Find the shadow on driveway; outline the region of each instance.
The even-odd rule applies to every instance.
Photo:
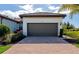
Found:
[[[64,38],[56,37],[33,37],[29,36],[31,37],[27,37],[20,41],[18,44],[42,44],[40,43],[45,44],[52,44],[50,43],[55,44],[65,44],[69,43],[64,40],[62,39]]]

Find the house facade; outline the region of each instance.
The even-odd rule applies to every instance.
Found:
[[[63,19],[66,15],[64,14],[58,14],[43,12],[38,12],[40,13],[35,13],[23,14],[19,16],[22,18],[23,22],[23,34],[27,36],[59,36],[60,34],[60,30],[62,27],[61,23]]]
[[[13,32],[20,28],[21,24],[22,26],[22,21],[19,21],[15,19],[12,19],[8,17],[1,15],[0,16],[0,24],[6,25],[6,26],[10,28],[11,32]]]

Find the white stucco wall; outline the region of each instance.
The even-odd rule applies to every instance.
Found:
[[[18,24],[15,22],[8,20],[3,18],[2,20],[2,24],[3,24],[9,27],[12,32],[19,28],[19,24]]]
[[[61,17],[23,17],[23,34],[27,36],[27,23],[58,23],[58,36],[60,32],[60,22],[61,22],[63,18]]]

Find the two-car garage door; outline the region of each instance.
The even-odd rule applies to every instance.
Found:
[[[58,24],[56,23],[28,23],[27,27],[28,31],[26,32],[28,32],[28,36],[57,36],[58,34]]]

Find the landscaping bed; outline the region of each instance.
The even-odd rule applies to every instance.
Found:
[[[16,43],[23,39],[24,38],[26,37],[22,34],[22,31],[19,31],[13,35],[11,39],[11,43]]]
[[[64,33],[65,35],[70,37],[72,38],[65,38],[64,40],[68,41],[69,43],[73,44],[79,48],[79,31],[68,31]]]
[[[10,30],[6,25],[0,24],[0,53],[2,53],[11,47],[11,44],[17,43],[18,42],[24,38],[25,37],[22,33],[22,30],[16,30],[15,32],[11,32]]]
[[[3,42],[0,42],[0,54],[9,49],[12,45],[10,44],[14,44],[18,42],[24,38],[26,37],[21,33],[23,32],[19,32],[15,33],[10,35],[12,35],[11,38],[7,38],[9,39]]]

